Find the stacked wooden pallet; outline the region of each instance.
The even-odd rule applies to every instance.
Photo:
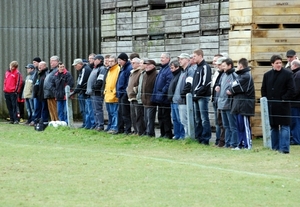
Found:
[[[296,0],[292,0],[285,2],[277,0],[270,1],[254,0],[231,0],[229,12],[230,18],[231,30],[229,33],[229,53],[231,58],[236,61],[243,57],[248,59],[251,63],[252,69],[252,73],[256,89],[256,99],[260,99],[261,95],[260,91],[263,75],[266,71],[271,70],[270,57],[275,54],[281,55],[285,61],[285,55],[287,50],[292,49],[296,51],[300,51],[300,44],[299,40],[300,30],[300,19],[299,15],[300,9],[300,1]],[[252,122],[252,127],[254,136],[260,136],[262,135],[260,119],[260,109],[259,104],[256,107],[256,115]]]

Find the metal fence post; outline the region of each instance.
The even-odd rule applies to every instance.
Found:
[[[188,130],[188,134],[191,139],[195,139],[195,132],[194,117],[193,102],[192,95],[193,94],[190,93],[186,94],[187,111]]]
[[[73,99],[69,98],[70,92],[70,87],[68,84],[65,88],[66,99],[67,111],[68,125],[69,127],[73,127],[74,126],[73,119],[72,101],[72,100]]]
[[[271,130],[269,120],[268,103],[268,101],[266,97],[262,97],[261,99],[260,97],[261,116],[262,123],[263,141],[263,143],[264,147],[272,149],[271,148]]]

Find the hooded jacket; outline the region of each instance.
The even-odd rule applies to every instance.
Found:
[[[58,100],[66,100],[65,93],[65,86],[69,85],[71,89],[72,88],[74,87],[74,81],[72,76],[70,72],[68,72],[65,68],[64,70],[61,74],[58,70],[54,75],[54,79],[52,81],[52,86],[55,90],[55,99]]]
[[[248,67],[241,70],[236,71],[237,76],[236,78],[231,85],[231,87],[229,90],[232,94],[233,98],[231,112],[233,114],[239,114],[245,116],[254,116],[255,110],[255,92],[254,83],[250,73],[250,69]]]
[[[115,64],[115,65],[109,68],[107,74],[104,84],[104,99],[106,103],[117,103],[118,101],[118,99],[116,95],[117,94],[116,89],[116,85],[118,78],[120,70],[120,68],[118,64]]]
[[[237,76],[234,68],[231,68],[231,69],[225,72],[224,73],[221,79],[220,86],[220,91],[217,104],[219,110],[231,110],[232,100],[232,96],[230,96],[225,92],[230,89],[233,82],[236,78]]]
[[[6,93],[19,93],[21,92],[21,88],[23,80],[22,81],[22,76],[18,69],[16,69],[12,70],[8,69],[5,74],[5,76],[3,90]]]

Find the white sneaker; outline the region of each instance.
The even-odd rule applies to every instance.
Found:
[[[238,147],[234,147],[236,148],[232,148],[232,150],[240,150],[240,148]]]

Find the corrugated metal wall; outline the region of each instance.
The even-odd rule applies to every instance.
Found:
[[[92,52],[101,53],[100,44],[101,39],[100,34],[100,20],[101,16],[100,9],[100,0],[1,0],[0,15],[0,64],[1,68],[0,73],[1,82],[0,87],[3,92],[3,82],[5,71],[13,59],[19,61],[19,69],[25,78],[26,72],[24,67],[31,62],[34,57],[39,56],[48,63],[51,56],[58,55],[65,64],[68,69],[72,71],[73,76],[78,77],[74,69],[71,65],[73,60],[78,57],[85,58]],[[0,115],[2,116],[7,112],[3,94],[1,95]]]

